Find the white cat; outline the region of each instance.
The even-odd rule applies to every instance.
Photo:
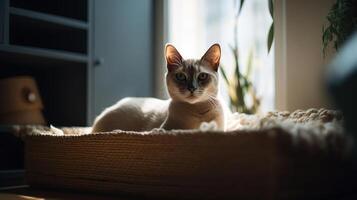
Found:
[[[222,103],[218,96],[218,70],[221,54],[221,50],[219,45],[215,44],[210,47],[200,60],[189,59],[185,60],[173,45],[167,44],[165,50],[167,65],[166,83],[171,100],[162,100],[154,98],[125,98],[121,100],[114,105],[105,109],[94,121],[92,132],[103,132],[118,129],[129,131],[147,131],[156,128],[162,128],[166,130],[177,129],[199,129],[202,123],[207,124],[207,122],[214,122],[216,127],[221,130],[225,130],[225,118]]]

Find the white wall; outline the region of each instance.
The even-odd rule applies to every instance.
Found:
[[[324,59],[322,53],[322,27],[325,22],[325,18],[334,0],[275,0],[275,61],[276,65],[275,69],[276,83],[276,109],[281,110],[290,110],[325,107],[331,107],[327,99],[323,82],[324,76],[325,64],[329,62],[329,57]]]

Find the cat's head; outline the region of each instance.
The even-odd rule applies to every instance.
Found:
[[[183,59],[177,49],[172,44],[166,44],[165,55],[167,63],[167,68],[166,81],[169,94],[174,101],[180,101],[190,103],[192,104],[208,100],[217,96],[218,86],[218,70],[221,54],[221,50],[219,44],[212,45],[202,57],[201,59]]]

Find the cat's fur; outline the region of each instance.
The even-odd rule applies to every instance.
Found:
[[[220,47],[217,43],[210,47],[201,59],[197,60],[189,59],[185,61],[173,45],[166,45],[165,53],[167,65],[166,83],[171,100],[161,100],[153,98],[125,98],[114,105],[104,110],[94,121],[92,132],[101,132],[119,129],[129,131],[144,131],[151,130],[155,128],[162,128],[167,130],[176,129],[198,129],[203,122],[209,122],[214,121],[219,129],[224,130],[225,126],[225,119],[223,109],[221,102],[217,97],[218,89],[218,70],[221,53]]]

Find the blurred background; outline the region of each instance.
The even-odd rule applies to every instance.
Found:
[[[222,48],[220,89],[224,98],[234,111],[250,113],[260,113],[272,110],[288,110],[305,109],[313,107],[330,107],[324,93],[324,67],[330,60],[335,51],[328,49],[325,57],[322,52],[322,28],[326,21],[326,17],[334,1],[330,0],[303,1],[269,0],[224,0],[220,1],[210,0],[105,0],[56,0],[50,1],[28,0],[0,0],[0,75],[2,92],[1,101],[3,113],[12,113],[12,122],[8,114],[2,118],[1,124],[52,124],[58,126],[90,126],[95,117],[106,107],[127,96],[149,96],[167,99],[164,77],[166,69],[163,50],[166,43],[173,43],[185,58],[200,58],[211,44],[219,43]],[[4,93],[17,90],[22,95]],[[36,116],[36,121],[30,121]]]

